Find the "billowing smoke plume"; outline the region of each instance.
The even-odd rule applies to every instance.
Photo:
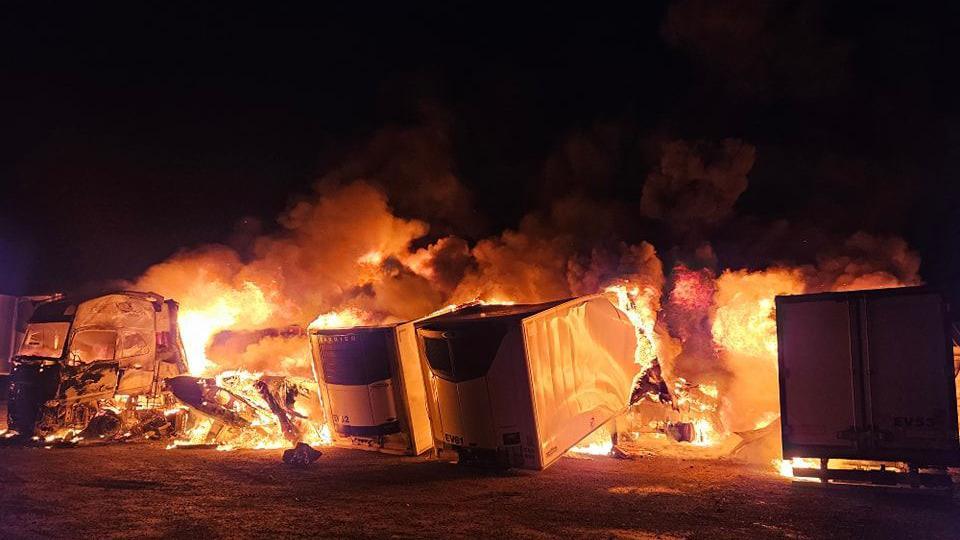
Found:
[[[528,215],[517,230],[509,230],[496,237],[482,240],[471,250],[472,264],[452,296],[456,301],[477,297],[510,299],[520,302],[535,302],[596,292],[609,283],[620,278],[641,282],[659,290],[662,286],[662,266],[652,245],[644,242],[631,246],[617,239],[604,207],[591,201],[563,199],[553,205],[548,215]]]
[[[899,286],[919,284],[919,260],[902,239],[859,232],[845,237],[814,229],[792,229],[789,223],[769,224],[760,220],[741,217],[730,223],[736,201],[748,186],[748,176],[755,159],[755,148],[747,143],[729,139],[718,143],[674,141],[663,146],[660,164],[647,178],[639,208],[646,217],[665,223],[679,244],[669,252],[674,264],[667,277],[666,299],[658,320],[669,336],[661,341],[661,362],[668,377],[718,388],[717,412],[720,424],[712,427],[722,432],[754,429],[776,418],[778,411],[777,357],[774,300],[775,295]],[[723,261],[704,240],[715,234],[728,238],[723,253],[742,251],[750,259],[765,261],[760,266],[723,270]]]
[[[392,214],[382,191],[364,182],[331,188],[320,183],[317,200],[298,202],[279,219],[284,230],[280,234],[256,238],[251,260],[242,261],[236,252],[224,246],[213,246],[180,253],[168,261],[151,267],[134,286],[158,291],[175,298],[185,299],[187,309],[226,303],[221,311],[234,319],[229,326],[235,330],[308,323],[318,313],[352,302],[375,307],[375,311],[385,316],[406,316],[412,302],[421,309],[428,309],[435,303],[417,298],[403,299],[394,290],[399,286],[418,287],[424,279],[408,271],[383,272],[398,257],[407,256],[411,242],[429,231],[426,222],[398,218]],[[230,305],[226,299],[237,298],[236,305]]]
[[[846,239],[840,247],[835,248],[820,256],[814,269],[807,269],[810,289],[819,291],[868,289],[920,284],[919,270],[920,260],[916,252],[910,250],[906,242],[898,237],[885,237],[859,232]]]
[[[283,372],[284,366],[301,368],[305,362],[289,361],[293,352],[307,350],[287,339],[276,339],[208,349],[211,338],[222,330],[238,331],[306,324],[319,315],[350,312],[348,323],[379,323],[420,317],[446,304],[478,299],[520,302],[537,302],[597,292],[615,282],[631,286],[655,320],[663,279],[662,268],[653,246],[647,243],[630,244],[617,240],[601,204],[572,199],[558,201],[547,215],[533,214],[524,219],[519,228],[471,245],[460,237],[448,236],[416,250],[413,243],[424,238],[430,229],[424,221],[396,217],[383,190],[363,180],[340,185],[325,180],[318,183],[315,199],[298,202],[280,217],[281,232],[256,238],[248,258],[225,246],[208,246],[179,254],[151,268],[133,285],[138,289],[153,290],[180,300],[184,340],[189,357],[207,359],[191,365],[194,371],[231,367]],[[272,351],[280,359],[271,370],[265,360]]]
[[[220,330],[250,330],[294,324],[305,325],[320,313],[350,307],[362,310],[374,319],[400,319],[422,315],[440,305],[444,295],[432,287],[429,280],[399,262],[410,255],[410,242],[427,234],[428,225],[421,221],[398,218],[392,212],[382,191],[366,182],[359,181],[339,186],[324,182],[318,184],[316,199],[294,204],[280,219],[282,230],[277,234],[258,237],[254,242],[251,257],[244,259],[233,249],[222,246],[210,246],[178,254],[167,261],[151,267],[133,286],[139,289],[153,290],[180,301],[182,329],[189,357],[202,359],[209,338]],[[205,368],[202,362],[192,366],[196,372]]]
[[[436,230],[445,234],[475,234],[481,225],[478,215],[473,211],[471,194],[456,176],[450,134],[450,119],[443,109],[428,103],[421,103],[418,108],[419,123],[411,125],[385,127],[376,132],[368,141],[342,159],[338,165],[323,175],[321,184],[347,184],[360,179],[376,186],[390,195],[390,203],[399,215],[428,220]]]
[[[753,166],[755,158],[755,148],[751,145],[735,139],[726,139],[718,144],[701,142],[692,144],[684,141],[675,141],[665,144],[659,167],[649,175],[644,185],[640,208],[644,216],[664,221],[679,233],[702,230],[718,223],[730,214],[737,199],[746,190],[748,183],[747,176]]]

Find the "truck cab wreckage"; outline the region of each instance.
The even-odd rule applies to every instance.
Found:
[[[178,303],[153,293],[121,291],[90,298],[58,300],[39,305],[27,324],[24,337],[13,359],[8,391],[8,439],[77,443],[83,440],[109,440],[135,436],[168,435],[177,429],[177,410],[164,414],[176,404],[172,394],[164,388],[163,380],[186,372],[187,364],[177,324]]]
[[[312,381],[247,373],[223,374],[215,379],[189,376],[187,360],[177,320],[178,303],[154,293],[122,291],[84,299],[58,299],[39,305],[26,325],[25,333],[13,358],[9,384],[8,429],[1,440],[8,444],[74,446],[148,438],[189,436],[187,441],[178,440],[170,447],[223,447],[250,439],[269,439],[272,425],[279,425],[279,438],[270,444],[295,446],[292,463],[316,460],[320,452],[298,446],[314,427],[296,407],[312,413],[317,395]]]

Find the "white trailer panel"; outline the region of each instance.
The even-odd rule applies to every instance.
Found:
[[[628,317],[604,295],[596,295],[538,305],[477,306],[425,321],[418,328],[422,357],[426,362],[435,435],[439,442],[454,448],[462,459],[484,461],[537,470],[548,467],[573,446],[626,408],[639,367],[634,360],[636,333]]]
[[[887,461],[904,461],[924,465],[960,464],[956,392],[947,307],[936,293],[923,287],[787,296],[776,298],[779,357],[783,452],[785,457],[842,458]]]
[[[397,325],[309,330],[315,373],[321,392],[325,413],[332,426],[336,439],[345,445],[386,452],[418,455],[432,448],[433,442],[422,369],[413,322]]]

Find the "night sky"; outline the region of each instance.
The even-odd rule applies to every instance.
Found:
[[[274,230],[277,216],[295,199],[309,194],[315,181],[360,156],[376,134],[412,126],[443,126],[443,152],[472,199],[466,216],[438,213],[436,234],[452,230],[472,241],[517,225],[521,218],[563,192],[582,191],[606,200],[636,201],[665,141],[740,139],[757,147],[748,187],[724,226],[708,234],[726,266],[748,267],[770,263],[753,247],[771,222],[790,229],[797,246],[779,246],[802,262],[806,234],[842,237],[858,231],[902,236],[921,257],[923,278],[960,302],[960,277],[957,178],[960,168],[958,13],[949,3],[757,2],[635,2],[628,12],[590,2],[570,11],[446,2],[439,6],[381,8],[367,2],[354,7],[245,11],[162,2],[104,7],[7,5],[0,29],[0,292],[18,294],[65,290],[108,279],[131,279],[181,248]],[[688,240],[638,216],[628,236],[652,241],[662,253]],[[431,212],[402,202],[410,197],[401,180],[388,186],[399,214],[422,218]],[[556,157],[570,141],[587,141],[592,150],[560,167]]]

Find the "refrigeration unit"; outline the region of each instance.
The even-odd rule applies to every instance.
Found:
[[[319,385],[326,415],[332,426],[335,443],[340,445],[400,454],[418,455],[433,447],[421,364],[412,322],[400,324],[333,329],[310,329],[310,335],[314,372]]]
[[[948,307],[936,292],[918,287],[776,297],[783,454],[785,458],[820,458],[821,467],[794,470],[797,476],[813,476],[828,481],[858,481],[941,485],[950,481],[947,475],[919,475],[922,468],[960,465],[960,443],[958,439],[957,402]],[[906,470],[855,471],[830,469],[828,459],[908,463]]]
[[[478,305],[431,318],[415,325],[425,370],[433,431],[439,447],[456,451],[461,462],[541,470],[553,464],[564,453],[626,408],[640,367],[635,363],[636,331],[627,316],[604,295],[596,295],[535,305]]]

